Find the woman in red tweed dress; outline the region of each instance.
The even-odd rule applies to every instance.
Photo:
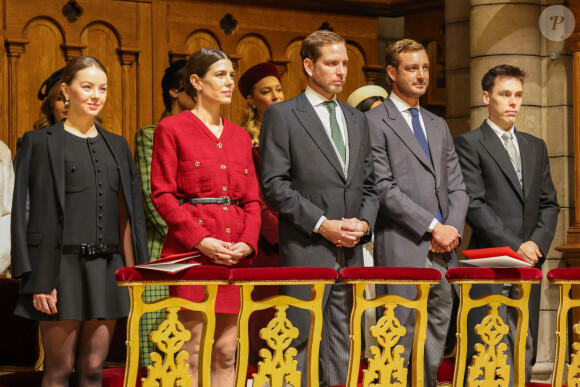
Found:
[[[151,175],[152,201],[169,228],[161,256],[198,250],[204,255],[198,262],[209,265],[226,265],[230,267],[247,267],[251,261],[246,258],[256,251],[260,226],[260,202],[259,189],[252,158],[250,137],[244,130],[219,115],[220,105],[230,103],[234,86],[232,63],[226,53],[214,49],[201,49],[190,56],[185,67],[184,89],[197,103],[194,109],[163,119],[155,129]],[[211,366],[212,386],[232,386],[234,381],[237,315],[240,307],[239,286],[220,286],[216,303],[216,326]],[[180,312],[180,320],[192,333],[192,338],[183,348],[189,352],[190,372],[194,377],[194,385],[197,385],[197,363],[203,320],[200,312],[184,310]],[[170,289],[170,294],[199,302],[204,294],[201,286],[177,286]]]

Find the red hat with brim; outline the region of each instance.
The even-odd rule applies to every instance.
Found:
[[[273,76],[281,80],[281,76],[278,70],[274,64],[265,62],[258,64],[245,71],[238,81],[238,87],[244,99],[250,94],[252,89],[254,85],[262,79],[269,76]]]

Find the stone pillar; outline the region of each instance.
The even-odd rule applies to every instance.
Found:
[[[524,69],[528,75],[524,83],[524,95],[523,104],[516,125],[519,130],[544,139],[548,148],[552,177],[558,193],[558,200],[562,208],[559,219],[555,237],[543,268],[545,275],[551,268],[565,266],[561,253],[554,248],[564,243],[570,215],[570,202],[571,160],[572,108],[571,75],[572,61],[564,42],[549,41],[541,33],[538,25],[540,15],[549,2],[540,0],[521,2],[514,0],[470,0],[470,72],[471,129],[478,128],[487,116],[487,109],[482,100],[481,78],[488,69],[499,64],[510,64]],[[544,283],[542,292],[539,339],[536,363],[533,376],[535,381],[550,382],[555,346],[555,331],[558,302],[557,290]]]
[[[445,56],[447,101],[446,110],[446,120],[451,132],[454,137],[471,130],[470,123],[470,46],[469,35],[470,31],[469,18],[469,2],[464,0],[445,0],[445,22],[446,52]]]

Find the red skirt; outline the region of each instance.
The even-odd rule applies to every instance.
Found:
[[[218,290],[215,307],[215,312],[225,314],[239,314],[241,303],[240,285],[219,285]],[[183,298],[193,302],[199,302],[203,299],[205,294],[203,286],[199,285],[178,285],[176,286],[169,286],[169,292],[170,296]],[[250,266],[251,259],[243,258],[235,265],[229,266],[229,268],[245,268]],[[204,265],[208,265],[219,266],[204,256],[203,256],[195,260]]]

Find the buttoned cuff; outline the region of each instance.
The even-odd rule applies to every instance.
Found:
[[[318,233],[318,231],[323,222],[327,219],[323,214],[319,220],[316,225],[314,229],[313,230],[314,233]]]

